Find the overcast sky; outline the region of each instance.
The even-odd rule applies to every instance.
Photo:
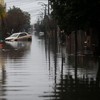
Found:
[[[31,16],[31,24],[34,24],[36,21],[39,15],[42,10],[40,10],[44,7],[40,5],[39,2],[43,2],[43,3],[47,4],[47,0],[5,0],[6,6],[7,4],[7,9],[14,7],[12,6],[18,7],[24,11],[30,12],[29,13]]]

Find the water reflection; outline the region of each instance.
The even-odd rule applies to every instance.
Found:
[[[86,55],[80,54],[75,56],[67,53],[66,47],[62,46],[58,46],[58,45],[51,42],[54,40],[47,39],[49,40],[45,42],[47,43],[46,46],[47,50],[46,52],[48,51],[47,57],[49,62],[49,69],[51,72],[50,76],[52,76],[54,80],[54,84],[51,92],[45,92],[44,95],[41,95],[42,98],[45,98],[45,100],[95,100],[93,99],[99,100],[100,98],[100,63],[100,59],[99,57],[95,57],[92,55]],[[53,65],[54,69],[53,71],[52,68],[51,61],[52,63],[51,55],[55,55],[53,56],[54,66]],[[54,74],[52,73],[54,70]]]
[[[16,41],[12,42],[7,42],[3,43],[3,46],[1,50],[2,54],[6,57],[9,57],[11,59],[17,59],[22,57],[26,55],[27,53],[27,51],[29,51],[31,43],[32,42],[22,41]]]
[[[23,41],[25,42],[21,41],[17,41],[19,42],[8,42],[0,43],[1,47],[0,45],[0,100],[7,100],[6,97],[6,91],[8,91],[7,87],[8,88],[10,88],[6,86],[7,82],[6,84],[7,80],[6,81],[7,78],[7,74],[6,69],[7,71],[6,67],[7,59],[14,59],[12,60],[16,59],[20,59],[25,56],[30,49],[31,42],[27,42]]]
[[[5,88],[1,86],[4,84],[5,84],[6,80],[5,82],[6,78],[6,74],[5,67],[5,63],[3,59],[2,60],[2,56],[0,56],[0,96],[5,96],[5,91],[3,91],[4,89]],[[4,100],[6,99],[2,99],[0,100]]]
[[[58,44],[57,40],[52,38],[53,39],[49,38],[45,40],[44,38],[38,38],[37,36],[33,35],[32,43],[30,42],[9,42],[3,43],[1,47],[0,48],[0,100],[92,100],[96,99],[96,100],[100,99],[100,95],[99,97],[100,91],[100,59],[99,57],[95,57],[92,55],[80,55],[82,54],[75,56],[73,55],[68,53],[66,47]]]

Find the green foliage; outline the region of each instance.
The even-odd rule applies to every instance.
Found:
[[[28,29],[29,27],[30,29],[30,14],[27,12],[22,11],[21,9],[13,6],[13,8],[10,8],[7,13],[7,24],[8,32],[11,32],[13,30],[15,32],[23,31],[27,31]]]
[[[94,0],[96,1],[92,0],[50,0],[51,2],[51,6],[53,10],[52,12],[52,16],[56,19],[60,28],[66,30],[64,31],[70,32],[74,30],[83,29],[93,28],[97,28],[98,27],[99,29],[100,23],[100,0]]]
[[[2,6],[0,4],[0,16],[2,14],[4,10]]]
[[[3,9],[2,5],[0,5],[0,31],[2,31],[2,27],[3,19],[4,7]]]
[[[0,7],[0,19],[1,21],[1,16],[4,17],[5,17],[6,13],[5,10],[5,6],[4,8],[1,4]]]
[[[5,22],[6,16],[5,7],[1,5],[0,6],[0,40],[3,40],[4,38],[6,27],[5,26]]]

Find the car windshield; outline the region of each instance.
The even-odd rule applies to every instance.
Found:
[[[17,34],[13,34],[9,37],[16,37],[20,34],[15,33]]]

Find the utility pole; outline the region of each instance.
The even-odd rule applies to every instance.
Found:
[[[38,2],[38,4],[42,4],[40,5],[44,7],[44,16],[48,15],[47,14],[47,10],[46,12],[48,4],[46,4],[42,2]]]
[[[46,12],[46,6],[48,5],[44,4],[45,8],[44,10],[45,12],[45,17],[47,15]]]
[[[50,13],[49,9],[50,1],[48,0],[48,1],[48,16]]]

